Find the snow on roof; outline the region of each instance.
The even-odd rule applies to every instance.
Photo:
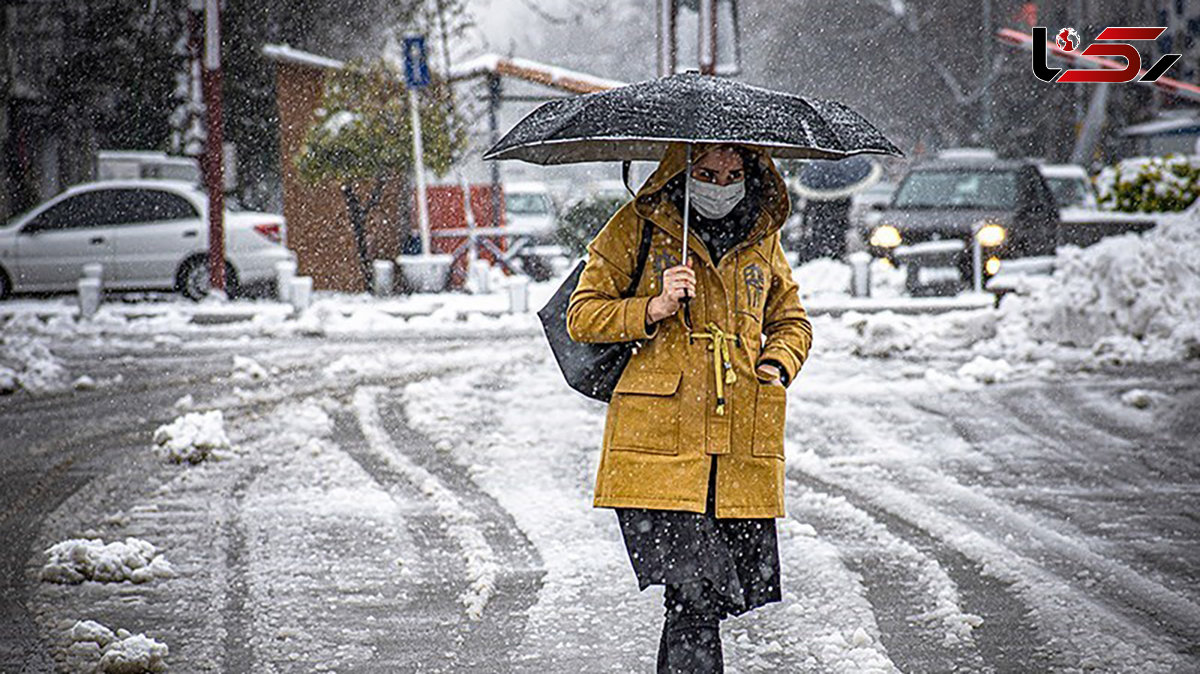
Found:
[[[1195,114],[1189,114],[1156,119],[1142,123],[1131,125],[1122,129],[1120,133],[1125,136],[1148,136],[1176,134],[1200,133],[1200,117]]]
[[[992,160],[997,159],[997,155],[994,150],[986,148],[964,147],[956,147],[952,148],[948,148],[938,152],[937,158],[941,159],[964,160]]]
[[[1086,179],[1088,175],[1086,171],[1082,166],[1074,164],[1045,164],[1037,166],[1040,172],[1044,177],[1065,178],[1082,178]]]
[[[516,181],[505,183],[503,187],[506,194],[523,193],[548,193],[548,187],[544,182],[532,181]]]
[[[316,68],[327,69],[340,69],[344,67],[344,62],[314,54],[293,48],[285,44],[267,44],[262,47],[262,53],[268,58],[276,61],[304,65]]]
[[[101,180],[73,185],[63,191],[72,193],[87,191],[95,189],[106,189],[117,188],[121,189],[140,188],[147,188],[164,189],[179,192],[202,192],[201,186],[189,181],[165,179],[115,179],[111,180]]]
[[[487,53],[452,66],[450,72],[450,80],[466,79],[492,73],[513,77],[555,88],[578,93],[588,93],[606,90],[622,86],[627,83],[621,81],[608,79],[527,59],[512,57],[505,57],[492,53]]]

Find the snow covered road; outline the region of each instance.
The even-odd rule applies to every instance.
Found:
[[[662,612],[661,587],[638,593],[612,512],[589,506],[605,408],[566,389],[538,335],[485,330],[483,335],[332,339],[251,337],[149,344],[63,344],[55,351],[73,373],[84,368],[101,386],[94,390],[0,400],[3,576],[0,657],[4,670],[80,666],[91,654],[70,646],[69,627],[82,618],[143,633],[168,645],[170,671],[652,672]],[[1200,455],[1200,378],[1194,365],[1019,376],[1006,383],[969,387],[946,386],[922,364],[817,352],[789,393],[787,517],[779,522],[785,601],[724,623],[727,672],[1194,671],[1200,667]],[[60,585],[37,580],[47,546],[72,537],[132,538],[158,546],[178,574],[144,583]],[[231,447],[221,461],[167,464],[150,450],[154,429],[189,411],[221,410]]]

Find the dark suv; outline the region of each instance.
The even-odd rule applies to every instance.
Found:
[[[912,295],[954,294],[972,286],[978,265],[981,282],[998,272],[1004,259],[1034,255],[1052,255],[1055,251],[1059,216],[1053,196],[1033,161],[980,158],[937,159],[914,166],[895,191],[892,199],[868,231],[862,233],[873,255],[908,265],[907,288]]]

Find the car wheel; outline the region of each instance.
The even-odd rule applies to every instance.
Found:
[[[208,263],[206,257],[196,256],[187,260],[181,265],[176,278],[176,289],[187,298],[195,301],[199,301],[208,295],[210,290],[210,276]],[[226,291],[229,298],[237,297],[238,283],[236,271],[230,263],[226,260]]]
[[[5,300],[11,295],[12,289],[12,284],[10,279],[4,269],[0,268],[0,300]]]

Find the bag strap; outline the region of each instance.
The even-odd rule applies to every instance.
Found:
[[[650,248],[653,234],[653,228],[650,222],[644,218],[640,220],[641,224],[641,238],[637,258],[636,265],[631,276],[630,284],[622,296],[625,297],[631,297],[636,291],[644,272],[645,264],[648,258]]]

